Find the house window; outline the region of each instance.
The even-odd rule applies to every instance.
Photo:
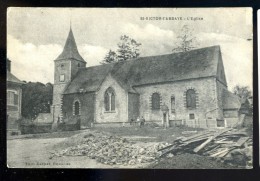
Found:
[[[78,67],[80,67],[80,63],[78,63]]]
[[[63,74],[61,75],[60,76],[60,82],[64,82],[65,80],[65,75]]]
[[[160,109],[160,95],[157,93],[153,93],[152,96],[152,108],[153,110],[157,110]]]
[[[191,89],[189,89],[188,91],[187,89],[186,96],[186,102],[187,108],[191,109],[195,109],[196,107],[196,95],[195,90]]]
[[[80,105],[79,101],[75,101],[74,104],[74,115],[80,115]]]
[[[189,119],[195,119],[195,115],[193,114],[189,114]]]
[[[171,96],[171,112],[174,113],[175,113],[175,96]]]
[[[60,66],[63,71],[65,67],[64,64],[61,64]]]
[[[104,100],[105,107],[105,111],[109,112],[110,111],[115,111],[115,94],[114,90],[110,87],[106,90]]]
[[[12,91],[8,91],[7,94],[7,104],[10,105],[18,105],[18,94],[16,94],[16,93]]]

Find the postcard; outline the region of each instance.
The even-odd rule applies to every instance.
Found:
[[[9,168],[101,168],[194,169],[248,169],[253,168],[253,29],[251,8],[28,8],[10,7],[7,12],[7,163]]]

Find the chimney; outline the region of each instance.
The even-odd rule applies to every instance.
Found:
[[[10,73],[11,71],[11,62],[7,57],[7,65],[6,63],[7,69]]]

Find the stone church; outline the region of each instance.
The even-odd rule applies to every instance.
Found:
[[[82,128],[100,124],[128,124],[131,119],[135,120],[139,117],[144,117],[147,122],[167,123],[168,125],[181,124],[196,127],[226,127],[236,123],[239,118],[239,109],[241,105],[237,97],[227,90],[227,83],[222,59],[220,46],[213,46],[180,53],[175,53],[157,56],[141,57],[133,60],[90,67],[86,67],[87,63],[79,53],[77,47],[72,30],[70,29],[63,51],[55,60],[54,86],[53,97],[53,114],[55,121],[60,120],[68,121],[73,120],[73,117],[80,117]]]

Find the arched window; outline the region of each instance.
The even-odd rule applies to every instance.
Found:
[[[110,103],[110,98],[108,93],[106,91],[105,96],[105,110],[108,111],[110,110],[110,104],[109,101]]]
[[[79,101],[75,101],[74,104],[74,115],[79,115],[80,113],[80,106]]]
[[[189,89],[188,91],[187,89],[186,96],[186,102],[187,108],[191,109],[195,109],[196,107],[196,95],[195,90],[191,89]]]
[[[114,89],[113,89],[110,87],[106,90],[104,100],[105,107],[105,111],[115,111],[115,94]]]
[[[157,110],[160,109],[160,95],[157,93],[153,93],[152,96],[152,108],[153,110]]]
[[[115,96],[113,91],[111,94],[111,110],[114,111],[115,109]]]
[[[173,94],[171,97],[171,112],[174,113],[175,113],[175,96]]]

